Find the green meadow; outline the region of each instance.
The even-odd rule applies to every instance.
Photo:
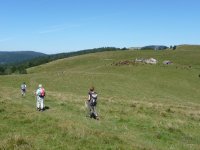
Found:
[[[200,46],[178,46],[176,50],[153,51],[151,50],[135,50],[102,52],[72,57],[55,61],[39,66],[27,69],[28,74],[22,75],[16,75],[0,76],[0,145],[0,149],[5,150],[72,150],[100,149],[111,150],[199,150],[200,146]],[[86,117],[87,113],[85,106],[85,102],[88,97],[88,90],[93,85],[98,94],[98,99],[97,110],[101,119],[97,120]],[[48,108],[43,112],[36,111],[36,100],[34,94],[37,87],[41,83],[46,90],[45,106]],[[137,58],[152,58],[158,59],[158,63],[155,65],[140,63],[135,63],[116,65],[120,62],[127,61],[133,61]],[[25,81],[27,85],[27,92],[25,97],[22,97],[20,91],[20,84]],[[174,63],[166,66],[161,62],[165,60],[169,60]]]

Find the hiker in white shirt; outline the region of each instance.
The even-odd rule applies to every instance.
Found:
[[[42,86],[42,84],[39,84],[38,89],[37,89],[35,94],[36,94],[37,101],[36,104],[37,110],[42,111],[44,111],[44,104],[45,90]]]

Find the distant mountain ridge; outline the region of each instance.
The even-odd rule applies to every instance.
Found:
[[[32,51],[0,51],[0,64],[6,64],[17,63],[32,59],[37,57],[46,56],[48,55],[43,53]]]

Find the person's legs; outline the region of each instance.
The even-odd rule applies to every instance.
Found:
[[[41,97],[37,96],[36,104],[37,110],[40,110],[40,98]]]
[[[91,105],[93,106],[91,106],[90,117],[96,119],[97,115],[95,106]]]
[[[93,118],[94,116],[94,112],[93,114],[94,110],[93,112],[93,106],[90,106],[90,118]]]
[[[23,89],[23,96],[25,96],[26,90],[27,89]]]
[[[21,91],[22,96],[24,96],[24,90],[22,88]]]
[[[86,101],[87,107],[87,116],[90,116],[91,112],[91,108],[90,103],[89,101]]]
[[[96,117],[98,117],[96,109],[96,106],[93,107],[93,112]]]
[[[44,108],[44,98],[40,98],[40,105],[42,111]]]

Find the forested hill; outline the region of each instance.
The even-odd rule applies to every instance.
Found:
[[[1,51],[0,54],[0,64],[4,64],[17,63],[21,62],[35,58],[42,56],[46,56],[46,54],[32,51],[15,51],[11,52],[5,51]]]

